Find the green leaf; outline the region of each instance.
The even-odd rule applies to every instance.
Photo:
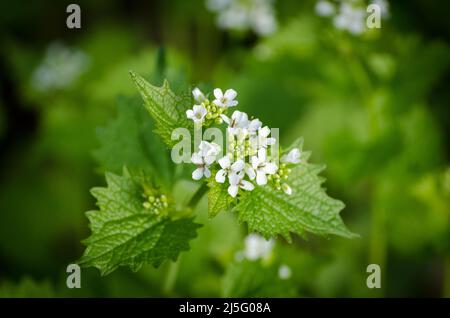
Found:
[[[313,165],[305,162],[310,153],[303,153],[301,163],[294,166],[287,181],[292,189],[292,194],[288,195],[281,191],[275,191],[272,186],[268,185],[255,187],[253,191],[243,194],[234,210],[238,212],[239,222],[247,222],[250,231],[260,233],[266,237],[281,235],[287,240],[291,241],[290,232],[303,236],[308,232],[321,235],[333,234],[349,238],[357,236],[348,230],[344,224],[339,214],[344,207],[343,203],[328,196],[322,186],[324,179],[318,175],[324,169],[324,165]],[[301,150],[303,141],[299,139],[291,148],[297,147]]]
[[[110,121],[105,126],[97,129],[97,135],[100,142],[100,148],[94,152],[94,156],[99,163],[102,171],[108,171],[116,173],[120,173],[124,165],[132,169],[149,171],[151,174],[168,183],[173,172],[171,165],[170,156],[164,144],[152,131],[154,127],[150,119],[146,115],[146,111],[142,108],[140,99],[120,97],[117,104],[117,117]]]
[[[169,87],[169,83],[165,80],[162,87],[157,87],[150,84],[143,78],[133,72],[130,72],[131,76],[139,91],[144,101],[145,107],[155,121],[155,132],[160,135],[168,147],[171,147],[178,142],[170,138],[173,130],[180,127],[188,128],[193,127],[192,121],[188,120],[186,116],[186,110],[192,107],[192,99],[189,93],[181,96],[176,95]]]
[[[214,182],[208,182],[209,189],[208,194],[208,213],[209,217],[215,217],[219,212],[229,210],[231,205],[235,200],[228,194],[226,185],[222,183]]]
[[[196,230],[201,226],[193,222],[193,218],[183,218],[175,220],[170,219],[171,207],[170,203],[167,209],[159,210],[152,208],[146,210],[143,206],[144,199],[142,195],[145,189],[158,194],[159,190],[151,186],[150,181],[144,176],[132,175],[125,169],[122,177],[111,173],[106,173],[107,188],[92,188],[92,193],[97,200],[100,211],[91,211],[87,213],[92,233],[90,237],[83,242],[88,246],[79,262],[82,266],[93,266],[99,269],[102,275],[110,273],[120,266],[128,266],[134,271],[139,270],[143,265],[150,264],[157,268],[165,259],[176,260],[180,252],[189,250],[189,241],[197,236]]]

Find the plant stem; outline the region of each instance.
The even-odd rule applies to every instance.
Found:
[[[164,283],[163,289],[164,293],[169,295],[172,292],[175,285],[176,280],[179,268],[180,258],[180,256],[176,262],[171,262],[169,265],[168,271],[167,271]]]
[[[208,187],[206,183],[203,183],[198,189],[195,193],[191,198],[188,204],[188,207],[192,208],[196,208],[195,207],[207,191],[208,189]]]

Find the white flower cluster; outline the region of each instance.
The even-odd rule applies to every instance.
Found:
[[[273,6],[273,0],[206,0],[206,7],[211,11],[217,13],[217,24],[219,28],[243,31],[243,30],[252,29],[257,35],[265,36],[273,33],[277,28],[277,23]]]
[[[48,48],[43,62],[37,67],[32,76],[31,83],[36,90],[45,91],[56,89],[61,89],[66,87],[73,83],[81,74],[87,70],[89,64],[89,60],[86,54],[81,51],[69,48],[60,43],[53,43]]]
[[[282,190],[288,195],[292,195],[292,188],[285,182],[291,170],[289,166],[300,163],[301,154],[299,149],[295,148],[288,153],[282,156],[279,165],[268,156],[269,146],[277,147],[277,140],[271,136],[271,130],[268,126],[264,126],[260,120],[255,118],[251,119],[246,113],[235,110],[229,118],[226,114],[229,108],[234,107],[239,103],[235,100],[237,94],[235,90],[229,89],[224,92],[217,87],[214,91],[215,98],[212,102],[196,87],[192,93],[197,104],[186,112],[187,117],[192,120],[197,128],[215,123],[219,124],[226,123],[227,138],[228,142],[224,156],[219,158],[222,148],[213,142],[201,141],[197,152],[193,153],[190,161],[197,166],[192,175],[193,180],[199,180],[204,177],[212,179],[219,183],[224,183],[228,181],[228,192],[232,197],[236,197],[240,189],[247,191],[252,191],[256,185],[262,186],[269,183],[273,185],[275,189]],[[218,165],[212,170],[216,172],[213,178],[210,167],[217,161]]]
[[[363,0],[340,0],[338,5],[335,5],[332,1],[324,0],[320,0],[316,3],[315,10],[317,15],[324,17],[332,17],[334,26],[338,29],[345,30],[354,35],[359,35],[365,32],[366,28],[365,26],[366,22],[366,6]],[[382,18],[389,18],[389,3],[385,0],[371,0],[369,4],[374,4],[379,6]]]

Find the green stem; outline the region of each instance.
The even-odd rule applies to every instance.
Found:
[[[175,285],[179,269],[180,263],[180,256],[176,262],[171,262],[168,269],[163,287],[164,293],[170,295],[172,292]],[[207,191],[208,187],[206,183],[203,183],[194,194],[191,198],[187,206],[191,208],[195,208],[198,203]]]
[[[206,183],[203,183],[198,189],[195,193],[191,198],[188,204],[188,207],[192,208],[196,208],[195,207],[207,191],[208,189],[208,187]]]
[[[163,287],[163,290],[165,294],[170,295],[172,292],[175,285],[179,269],[180,258],[180,256],[176,262],[171,262],[168,269]]]

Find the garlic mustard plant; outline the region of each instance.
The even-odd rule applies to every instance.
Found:
[[[351,238],[358,236],[347,229],[338,213],[345,207],[343,203],[328,196],[322,186],[324,179],[318,175],[323,170],[323,166],[308,163],[310,153],[303,150],[303,140],[299,139],[287,148],[280,147],[278,129],[264,125],[261,120],[237,109],[238,104],[238,93],[233,89],[214,89],[212,93],[204,93],[198,88],[177,95],[171,90],[167,81],[160,87],[154,86],[132,71],[131,76],[143,98],[145,107],[153,121],[154,133],[162,138],[162,146],[171,149],[172,166],[178,165],[177,170],[188,168],[191,179],[200,185],[187,202],[183,201],[173,192],[174,184],[183,174],[163,182],[159,176],[160,170],[146,168],[145,157],[150,149],[135,158],[141,168],[124,167],[122,175],[106,173],[107,186],[92,189],[92,194],[97,200],[99,210],[86,212],[92,232],[90,237],[84,241],[87,247],[79,263],[84,266],[96,266],[103,275],[110,273],[120,266],[129,266],[134,272],[147,264],[157,267],[166,260],[176,260],[181,252],[189,250],[189,242],[197,236],[197,230],[201,225],[195,222],[193,214],[198,203],[203,196],[207,195],[209,216],[213,217],[221,212],[231,211],[237,215],[237,220],[247,224],[250,233],[246,240],[245,257],[250,260],[269,256],[276,237],[282,237],[290,243],[292,233],[304,237],[309,233],[321,235],[335,235]],[[151,158],[161,160],[165,151],[151,152]],[[123,130],[123,136],[129,134],[130,138],[136,138],[136,132]],[[185,160],[175,160],[174,153],[179,153]],[[290,276],[284,268],[281,277]],[[225,145],[221,133],[225,134]],[[138,145],[143,140],[135,140]]]

